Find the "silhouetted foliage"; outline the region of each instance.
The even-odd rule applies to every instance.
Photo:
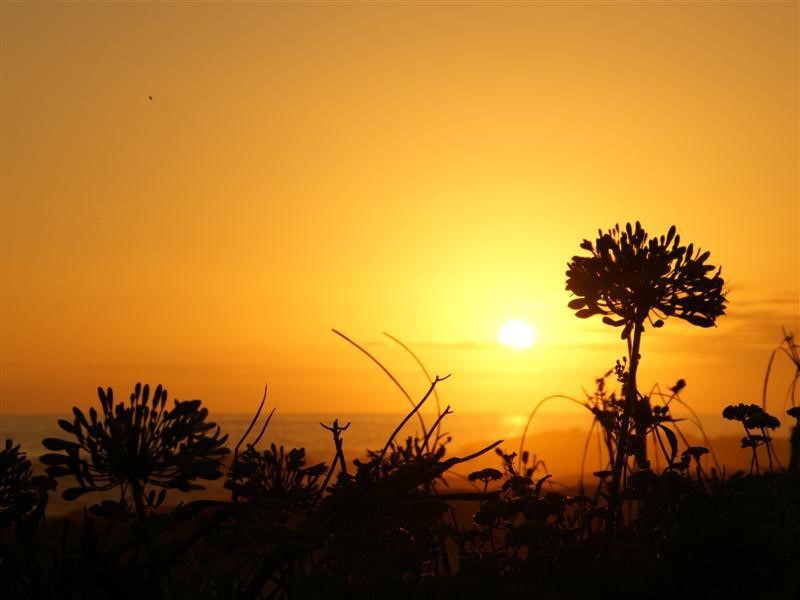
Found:
[[[33,474],[32,464],[21,450],[19,445],[14,445],[12,439],[7,439],[4,446],[0,451],[0,528],[39,517],[43,514],[47,504],[48,492],[56,487],[55,481],[50,477]]]
[[[50,491],[56,488],[56,482],[48,476],[34,475],[32,465],[18,445],[14,445],[12,439],[6,439],[4,447],[0,450],[0,535],[6,528],[13,527],[16,540],[21,551],[20,555],[4,552],[0,543],[0,598],[12,592],[36,598],[42,594],[42,576],[40,566],[40,542],[37,537],[37,530],[44,517]]]
[[[388,436],[382,448],[368,453],[366,459],[346,461],[344,425],[322,425],[332,434],[334,450],[332,464],[307,464],[304,449],[285,449],[273,443],[257,448],[275,411],[271,412],[252,442],[246,441],[262,410],[236,448],[244,447],[226,475],[231,501],[198,499],[173,507],[152,508],[143,528],[129,519],[123,503],[106,500],[87,511],[76,528],[69,519],[50,542],[40,524],[17,543],[19,550],[0,554],[0,595],[11,598],[48,597],[91,598],[330,598],[564,598],[621,595],[653,598],[737,596],[794,598],[800,590],[800,571],[794,557],[800,549],[800,479],[796,473],[735,474],[727,478],[703,466],[710,453],[704,446],[679,446],[669,408],[685,385],[679,382],[654,407],[648,437],[661,441],[664,468],[631,470],[619,494],[621,520],[612,539],[606,538],[613,470],[596,471],[596,484],[574,493],[556,489],[542,462],[528,452],[507,453],[494,443],[466,457],[447,457],[447,438],[433,444],[435,425],[398,443],[397,436],[431,394],[431,389]],[[45,502],[50,483],[34,483],[31,466],[11,443],[0,455],[3,507],[16,503],[23,495],[8,490],[39,490]],[[609,446],[609,467],[620,430],[622,403],[605,383],[613,370],[597,380],[597,389],[585,399]],[[445,472],[493,449],[498,454],[498,468],[484,467],[466,476],[476,491],[444,490]],[[724,410],[757,436],[777,423],[759,407],[742,404]],[[31,514],[37,502],[27,499],[18,515]],[[439,414],[437,425],[450,414],[449,406]],[[149,550],[143,554],[137,549],[144,540]],[[147,396],[143,388],[133,404]],[[730,568],[744,577],[730,578]]]
[[[328,469],[324,462],[307,467],[304,448],[292,449],[286,452],[283,446],[277,447],[273,444],[266,450],[260,452],[250,447],[233,467],[231,477],[224,486],[233,491],[236,496],[244,502],[265,499],[274,500],[278,499],[298,505],[310,505],[320,491],[319,481]]]
[[[800,382],[800,346],[796,341],[793,333],[784,329],[782,342],[773,350],[770,356],[765,373],[762,396],[762,405],[765,410],[767,407],[767,395],[768,385],[774,360],[779,356],[784,356],[789,360],[793,368],[793,374],[792,379],[787,388],[783,405],[785,409],[787,404],[794,408],[797,404],[797,397],[798,382]]]
[[[784,329],[782,341],[770,355],[765,374],[762,395],[762,406],[766,411],[767,405],[767,396],[768,386],[775,358],[779,356],[785,356],[790,362],[793,368],[793,374],[784,397],[783,408],[790,407],[786,412],[795,419],[795,424],[792,429],[790,440],[791,446],[791,453],[789,461],[789,471],[800,471],[800,409],[797,405],[797,392],[800,379],[800,347],[797,343],[793,333]]]

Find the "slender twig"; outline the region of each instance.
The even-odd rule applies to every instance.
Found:
[[[406,390],[390,371],[372,354],[356,342],[344,334],[337,330],[332,328],[332,332],[341,337],[363,353],[375,363],[390,379],[398,388],[408,401],[411,406],[414,407],[414,401]],[[427,432],[423,418],[421,414],[417,414],[422,430],[424,436]]]
[[[342,442],[341,433],[345,431],[350,427],[351,423],[349,421],[345,426],[340,426],[336,418],[331,426],[320,423],[321,426],[332,433],[336,453],[322,485],[317,499],[322,496],[332,476],[337,464],[339,464],[340,472],[346,473],[346,466],[342,449]]]
[[[232,498],[235,503],[238,496],[237,491],[238,468],[239,452],[241,446],[244,442],[251,432],[261,414],[267,398],[268,388],[268,384],[265,384],[263,395],[260,404],[249,425],[239,440],[234,449],[233,461],[231,470],[232,486]],[[267,427],[265,423],[264,429]],[[267,423],[270,422],[268,418]],[[263,428],[261,433],[263,434]],[[270,419],[272,414],[271,412]]]
[[[766,412],[767,406],[767,392],[769,379],[774,359],[779,349],[774,349],[770,355],[765,373],[762,392],[762,407]]]
[[[523,431],[520,443],[519,454],[517,458],[517,469],[521,468],[521,459],[529,427],[533,419],[542,405],[550,400],[555,399],[562,399],[571,401],[583,407],[587,407],[584,403],[572,397],[561,394],[554,394],[541,399],[530,413]]]
[[[598,422],[597,417],[593,418],[591,426],[584,444],[581,461],[580,476],[579,482],[580,480],[581,494],[583,491],[583,483],[585,471],[585,465],[588,452],[588,448],[591,441],[592,435]]]
[[[397,426],[389,437],[375,464],[380,464],[394,439],[414,414],[418,414],[418,412],[421,407],[430,396],[438,383],[445,380],[451,376],[440,377],[437,375],[431,384],[428,390],[422,398]],[[424,435],[428,435],[426,431]]]
[[[674,457],[671,453],[667,451],[659,432],[658,431],[658,427],[655,427],[653,430],[656,439],[668,463],[668,467],[672,468]]]
[[[277,407],[274,407],[265,420],[261,429],[258,435],[252,444],[248,444],[249,447],[254,448],[256,447],[263,436],[267,428],[270,423],[273,416],[277,409]]]
[[[262,411],[267,398],[268,388],[267,384],[265,384],[263,396],[259,406],[248,427],[234,448],[234,464],[237,460],[240,447],[249,434],[250,434]]]
[[[383,334],[395,342],[411,355],[423,372],[429,384],[432,383],[433,380],[422,361],[418,357],[406,344],[387,332],[383,332]],[[437,415],[441,414],[440,401],[438,391],[434,388],[434,397],[436,404]],[[437,428],[437,435],[439,434],[439,430]]]
[[[471,454],[464,457],[456,457],[449,459],[444,463],[448,465],[448,470],[451,466],[472,460],[495,448],[501,444],[505,440],[497,440],[491,444]]]
[[[428,449],[428,442],[430,437],[435,430],[437,435],[434,441],[433,448],[428,451],[436,451],[436,446],[439,440],[439,433],[441,422],[445,416],[452,414],[451,407],[448,405],[443,412],[440,413],[436,420],[433,424],[425,437],[423,441],[423,447]]]
[[[702,421],[695,411],[687,403],[683,401],[677,393],[671,396],[671,398],[689,411],[693,418],[688,420],[700,431],[707,448],[709,449],[716,468],[720,471],[720,466],[713,445],[702,424]]]

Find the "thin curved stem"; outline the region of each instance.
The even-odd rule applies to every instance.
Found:
[[[539,401],[529,415],[521,437],[519,453],[517,460],[517,469],[521,469],[521,459],[529,427],[533,419],[541,406],[546,402],[553,399],[564,399],[576,403],[585,408],[586,406],[584,403],[572,397],[561,394],[555,394],[544,398]]]
[[[418,364],[426,378],[429,385],[433,382],[433,380],[422,361],[418,357],[407,345],[392,335],[384,331],[383,334],[403,348],[415,361]],[[434,388],[434,397],[436,404],[437,415],[441,415],[440,399],[439,398],[438,391]],[[440,433],[441,419],[440,419],[436,426],[436,435],[438,439]]]
[[[415,408],[415,404],[410,395],[398,380],[394,376],[377,358],[356,342],[344,334],[337,330],[332,328],[332,332],[341,337],[363,353],[373,361],[390,379],[398,388],[408,401],[411,406]],[[416,413],[422,429],[422,436],[427,435],[427,430],[425,426],[424,420],[421,414]]]

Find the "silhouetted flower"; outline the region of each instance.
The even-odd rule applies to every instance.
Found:
[[[749,416],[744,421],[744,426],[748,429],[777,429],[781,424],[777,418],[763,411]]]
[[[670,410],[668,405],[660,406],[661,405],[652,406],[652,411],[650,417],[653,424],[658,424],[666,422],[673,422],[674,420],[670,414]]]
[[[672,393],[676,394],[678,393],[686,387],[686,381],[682,378],[677,381],[675,385],[669,388]]]
[[[772,441],[771,436],[752,435],[741,439],[741,448],[755,448]]]
[[[747,405],[740,402],[738,405],[730,405],[724,408],[722,413],[723,419],[732,420],[743,422],[750,417],[758,414],[763,413],[763,409],[758,405],[752,404]]]
[[[94,407],[89,410],[89,419],[77,408],[73,408],[74,421],[59,420],[60,428],[74,436],[75,441],[50,438],[43,440],[43,445],[54,453],[43,455],[40,459],[47,467],[48,474],[55,477],[74,476],[79,486],[66,489],[63,493],[64,499],[73,500],[88,492],[107,490],[122,486],[123,494],[130,485],[140,514],[146,486],[164,488],[157,498],[153,490],[146,497],[149,505],[160,504],[167,488],[187,491],[204,487],[193,482],[197,479],[213,480],[223,476],[219,459],[230,451],[224,446],[228,436],[220,436],[219,427],[205,420],[208,413],[199,400],[175,401],[171,410],[166,408],[167,391],[158,386],[151,399],[149,386],[138,384],[128,403],[121,402],[115,405],[111,389],[98,389],[102,412],[100,417]]]
[[[622,337],[626,340],[635,326],[643,328],[645,320],[649,319],[654,327],[661,327],[667,317],[675,316],[702,327],[713,326],[717,317],[724,314],[726,299],[720,269],[709,265],[705,264],[710,252],[695,251],[693,244],[682,247],[674,225],[665,236],[650,239],[637,221],[634,228],[629,222],[623,230],[617,225],[606,233],[599,231],[595,244],[585,239],[580,247],[590,252],[590,256],[575,256],[568,265],[566,289],[578,296],[568,304],[581,319],[600,314],[606,324],[624,327]]]
[[[699,461],[700,457],[710,452],[707,448],[700,446],[689,446],[682,454],[683,458],[691,457]]]
[[[486,468],[479,471],[473,472],[468,475],[468,481],[474,481],[478,480],[487,483],[490,481],[494,481],[498,480],[502,478],[502,474],[499,470],[492,468]]]

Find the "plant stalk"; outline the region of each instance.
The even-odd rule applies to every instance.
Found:
[[[616,452],[612,473],[606,528],[606,535],[608,539],[614,539],[619,507],[619,499],[620,487],[626,462],[629,443],[630,430],[630,422],[638,400],[638,390],[636,380],[640,356],[641,336],[643,329],[639,323],[634,326],[633,339],[629,352],[629,365],[628,378],[625,384],[625,401],[623,411],[621,427],[618,433]]]

